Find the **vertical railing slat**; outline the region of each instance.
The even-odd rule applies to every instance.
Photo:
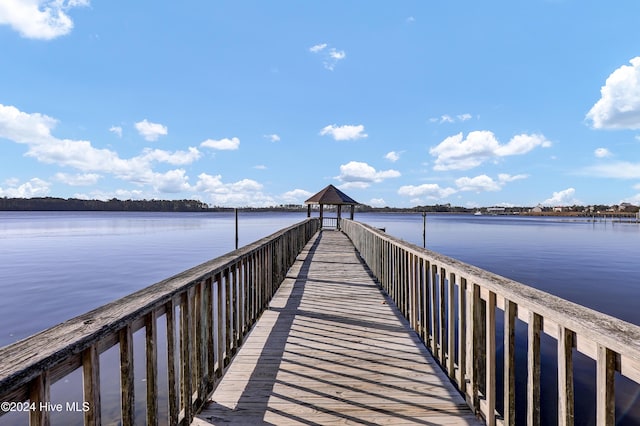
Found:
[[[177,424],[179,412],[179,395],[177,391],[176,362],[177,362],[175,324],[176,326],[175,309],[175,300],[172,298],[167,302],[165,311],[166,325],[167,351],[168,385],[169,425]]]
[[[180,307],[181,319],[180,331],[181,341],[181,380],[182,408],[184,412],[185,423],[190,424],[192,420],[192,408],[193,404],[192,397],[193,392],[192,373],[193,335],[192,337],[193,323],[193,303],[195,295],[195,289],[192,287],[183,293]]]
[[[447,353],[448,351],[448,360],[447,367],[450,378],[455,381],[456,374],[455,369],[455,331],[456,327],[455,320],[455,287],[456,277],[454,273],[450,273],[449,276],[447,291],[448,291],[447,302],[447,324],[448,334],[447,338],[448,346]]]
[[[91,425],[96,426],[101,425],[101,411],[100,388],[100,361],[97,346],[94,344],[85,350],[82,355],[83,375],[83,401],[88,404],[87,409],[84,413],[84,422],[85,426]]]
[[[496,294],[490,291],[486,303],[486,327],[485,335],[486,341],[485,348],[486,354],[485,358],[486,362],[485,373],[485,396],[487,404],[486,422],[488,426],[495,426],[496,422],[495,410],[496,406],[496,340],[495,336],[496,314]]]
[[[458,371],[458,386],[464,393],[466,386],[466,378],[467,380],[466,369],[467,363],[465,346],[467,338],[467,311],[466,307],[467,291],[467,282],[465,278],[459,277],[458,296]]]
[[[158,385],[157,378],[158,374],[157,345],[157,317],[155,311],[151,311],[145,318],[146,361],[146,382],[147,404],[147,425],[158,425]]]
[[[131,324],[127,324],[119,333],[121,380],[121,407],[122,425],[131,425],[135,424],[135,408],[134,401],[135,395],[134,382],[133,345],[132,329]]]
[[[561,426],[572,426],[574,423],[574,392],[573,369],[573,359],[572,354],[574,343],[573,332],[559,324],[558,331],[557,353],[558,355],[557,363],[558,367],[558,424]]]
[[[515,426],[515,414],[516,410],[515,403],[515,324],[517,313],[517,306],[514,302],[505,299],[504,322],[504,391],[503,417],[505,426]]]
[[[602,345],[598,345],[597,351],[596,374],[596,424],[603,426],[613,425],[615,422],[615,398],[614,385],[616,361],[614,352]]]
[[[541,420],[540,413],[540,363],[541,359],[540,344],[540,334],[542,326],[542,316],[530,310],[528,321],[528,362],[527,385],[527,424],[533,426],[540,425]]]
[[[29,410],[29,426],[50,426],[50,411],[45,409],[40,409],[41,404],[46,404],[50,402],[50,385],[49,372],[45,371],[37,376],[31,383],[29,396],[31,404],[34,404],[36,409],[32,410]]]

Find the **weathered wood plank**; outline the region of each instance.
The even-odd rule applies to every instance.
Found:
[[[247,338],[204,410],[197,416],[202,424],[264,424],[327,424],[339,422],[373,424],[478,424],[473,414],[447,377],[431,357],[418,336],[410,330],[409,322],[380,291],[345,236],[335,231],[323,231],[307,247],[286,278],[271,303]],[[393,291],[404,297],[405,308],[415,309],[412,293],[403,295],[402,287],[395,287]]]

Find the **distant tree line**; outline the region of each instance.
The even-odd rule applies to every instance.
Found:
[[[49,197],[33,198],[9,198],[5,197],[0,199],[0,210],[5,211],[138,211],[161,212],[196,212],[218,210],[223,209],[210,209],[206,203],[195,200],[119,200],[114,198],[106,201],[98,200],[90,200],[70,198],[69,199]]]

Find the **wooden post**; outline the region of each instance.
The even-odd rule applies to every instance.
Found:
[[[541,359],[540,344],[540,334],[542,327],[542,317],[532,311],[529,313],[528,330],[528,363],[527,386],[527,424],[534,426],[541,424],[540,411],[540,363]]]
[[[119,333],[121,372],[121,400],[122,424],[127,425],[131,425],[135,424],[134,387],[133,341],[131,324],[127,324]]]
[[[100,367],[98,350],[96,345],[92,345],[84,351],[82,355],[83,373],[83,398],[85,402],[89,402],[88,410],[84,412],[84,425],[90,425],[97,426],[101,425],[100,381]]]
[[[558,327],[558,341],[557,345],[558,363],[558,424],[564,426],[572,426],[574,423],[574,392],[573,369],[573,360],[572,356],[573,344],[573,332],[560,325]]]
[[[236,208],[234,209],[235,213],[235,249],[237,250],[239,245],[239,241],[238,224],[238,209]]]
[[[39,426],[50,426],[50,418],[49,411],[40,409],[39,410],[40,404],[48,403],[50,400],[50,383],[49,372],[45,371],[33,380],[30,391],[30,402],[34,404],[38,409],[33,410],[29,410],[29,424]]]
[[[598,344],[597,354],[596,373],[596,424],[606,426],[615,424],[615,400],[614,385],[616,360],[615,353],[606,347]]]
[[[423,235],[422,233],[423,239],[423,247],[426,248],[426,211],[424,211],[423,213],[422,211],[423,221]]]
[[[151,311],[145,318],[146,361],[147,406],[147,425],[158,425],[158,387],[157,378],[158,374],[157,351],[157,320],[155,311]]]
[[[169,411],[169,424],[177,424],[179,412],[179,395],[176,389],[177,385],[177,381],[175,365],[176,361],[176,350],[175,327],[176,323],[175,314],[175,302],[173,297],[166,303],[166,324],[167,346],[168,387]]]
[[[485,375],[485,397],[487,404],[486,422],[488,426],[496,426],[496,420],[495,412],[496,402],[496,379],[495,370],[496,352],[495,329],[495,324],[496,294],[490,291],[486,303],[486,326],[485,337],[486,341],[485,348],[486,352]]]
[[[515,321],[517,314],[517,305],[511,301],[505,299],[504,322],[504,402],[503,417],[505,426],[515,426]]]

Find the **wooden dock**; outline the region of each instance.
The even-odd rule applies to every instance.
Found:
[[[220,383],[192,424],[197,425],[244,424],[248,425],[263,424],[283,425],[294,424],[321,425],[337,424],[392,425],[415,424],[435,425],[456,424],[466,425],[480,424],[465,401],[390,300],[382,293],[347,237],[342,232],[325,230],[315,235],[304,249],[270,304],[241,347]]]

